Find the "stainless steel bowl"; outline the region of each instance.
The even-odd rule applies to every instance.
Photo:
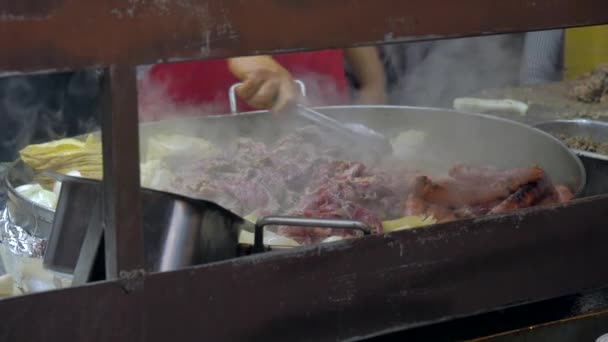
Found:
[[[34,173],[32,169],[19,160],[12,164],[4,180],[7,193],[7,201],[6,205],[14,224],[23,228],[30,234],[36,237],[45,239],[49,237],[54,216],[54,210],[31,201],[23,196],[16,190],[19,186],[31,183],[34,177]]]
[[[555,136],[562,135],[570,137],[584,137],[600,143],[608,143],[608,122],[583,119],[575,119],[573,120],[559,120],[546,122],[538,124],[535,127]],[[582,195],[589,196],[604,194],[608,193],[608,155],[574,149],[571,150],[579,156],[585,168],[587,176],[587,182]]]

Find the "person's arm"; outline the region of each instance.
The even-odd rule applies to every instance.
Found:
[[[355,77],[359,85],[359,92],[357,98],[357,102],[363,104],[380,104],[385,103],[387,99],[386,90],[386,79],[383,65],[380,59],[378,51],[375,47],[361,47],[357,48],[344,49],[345,59],[349,64]]]
[[[232,58],[228,60],[228,66],[230,71],[244,84],[237,89],[237,95],[251,106],[256,108],[271,109],[275,112],[279,112],[291,106],[296,102],[298,95],[297,89],[290,73],[270,56],[254,56],[250,57],[242,57]]]

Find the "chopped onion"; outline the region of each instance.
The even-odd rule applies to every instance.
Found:
[[[338,241],[344,240],[344,237],[338,236],[330,236],[322,241],[322,243],[328,243]]]
[[[384,232],[387,233],[400,230],[420,227],[435,224],[436,220],[431,216],[426,217],[422,216],[407,216],[402,218],[390,221],[383,221],[382,224]]]

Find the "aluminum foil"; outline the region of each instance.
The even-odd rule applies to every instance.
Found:
[[[30,235],[26,230],[14,223],[7,208],[4,208],[0,213],[0,256],[6,272],[11,275],[14,281],[14,294],[24,294],[51,290],[61,288],[69,287],[71,284],[71,275],[66,275],[60,274],[44,269],[43,264],[43,258],[47,243],[48,242],[44,239]]]
[[[30,235],[25,229],[13,223],[13,221],[7,208],[4,208],[0,214],[0,241],[9,252],[16,256],[21,256],[33,258],[42,258],[45,250],[47,241],[43,239]]]

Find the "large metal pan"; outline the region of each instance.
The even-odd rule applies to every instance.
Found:
[[[585,170],[578,157],[557,139],[543,131],[513,121],[484,115],[458,112],[449,110],[398,106],[334,106],[316,108],[324,113],[345,122],[356,122],[364,124],[392,139],[404,131],[413,130],[424,132],[426,136],[424,143],[403,157],[415,166],[428,169],[432,173],[443,173],[456,163],[468,163],[476,165],[491,165],[500,168],[509,168],[527,166],[534,164],[543,167],[555,182],[568,185],[576,193],[580,193],[586,181]],[[269,143],[299,125],[310,124],[295,117],[290,117],[280,120],[273,120],[267,111],[257,111],[240,114],[164,121],[142,124],[140,134],[141,147],[145,145],[149,137],[159,133],[182,134],[203,137],[221,146],[232,141],[236,137],[251,137]]]
[[[416,130],[426,133],[426,139],[402,157],[430,174],[441,174],[457,163],[467,163],[475,165],[490,165],[502,168],[524,167],[534,164],[543,167],[554,182],[568,185],[578,195],[585,185],[585,171],[578,157],[553,136],[526,125],[507,120],[489,116],[436,109],[395,106],[335,106],[317,108],[323,112],[345,122],[356,122],[364,124],[388,137],[395,137],[406,130]],[[280,120],[273,119],[268,111],[257,111],[231,115],[191,118],[140,124],[140,145],[145,146],[148,138],[156,134],[178,134],[203,137],[220,146],[233,141],[235,137],[251,137],[269,143],[299,125],[308,124],[300,119],[288,116]],[[26,229],[48,235],[49,222],[45,222],[54,215],[51,210],[38,206],[17,195],[13,188],[31,180],[30,175],[24,174],[17,164],[9,173],[7,186],[12,194],[9,200],[13,202],[12,208],[26,216],[37,216],[22,220]],[[40,228],[43,223],[48,229]]]

